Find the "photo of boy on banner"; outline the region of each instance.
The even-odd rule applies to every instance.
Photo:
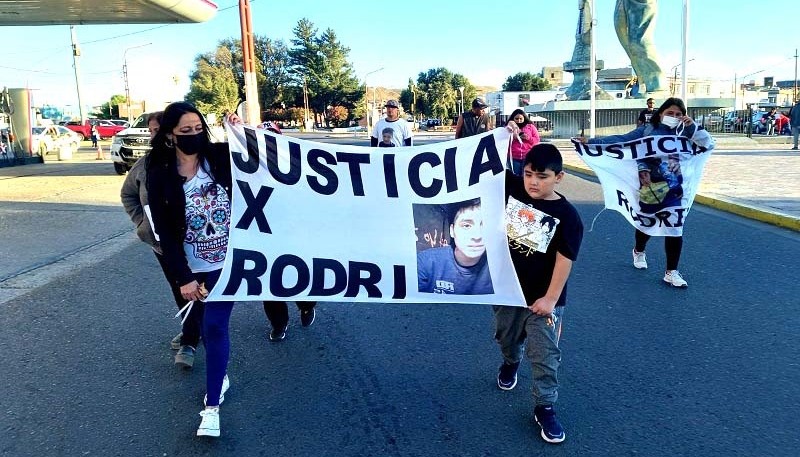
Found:
[[[639,199],[640,209],[642,213],[652,214],[669,207],[680,206],[683,195],[683,178],[680,167],[679,154],[670,154],[666,160],[658,157],[654,157],[637,160],[640,187],[639,188]]]
[[[414,204],[413,209],[418,238],[425,235],[419,233],[419,227],[447,227],[451,240],[449,245],[427,248],[417,253],[418,292],[467,295],[494,294],[486,253],[486,249],[483,238],[483,220],[480,198],[445,204],[446,211],[442,213],[447,219],[442,218],[440,222],[432,220],[443,205],[430,205]],[[427,217],[427,220],[419,220],[418,217]],[[418,250],[420,245],[419,240],[417,244]],[[430,207],[436,207],[434,212]]]

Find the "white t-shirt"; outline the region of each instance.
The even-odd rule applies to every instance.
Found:
[[[397,147],[405,146],[404,140],[407,139],[412,138],[412,132],[407,120],[400,118],[391,122],[383,118],[375,124],[372,135],[373,137],[378,139],[379,147],[383,137],[382,133],[384,129],[388,128],[392,129],[392,143]]]
[[[213,182],[212,178],[201,167],[193,178],[184,183],[183,187],[186,199],[185,212],[187,227],[184,242],[184,250],[188,265],[192,272],[205,272],[212,271],[222,268],[228,244],[231,201],[224,188]]]

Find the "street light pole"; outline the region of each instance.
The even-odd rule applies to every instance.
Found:
[[[367,78],[370,75],[381,71],[385,68],[383,67],[374,70],[369,72],[365,74],[365,115],[367,131],[368,135],[370,134],[371,130],[371,118],[368,99],[369,98]]]
[[[463,114],[464,110],[464,91],[465,87],[463,86],[459,86],[458,89],[460,93],[461,102],[460,104],[461,106],[460,107],[461,109],[459,114]]]
[[[128,51],[132,49],[144,47],[149,45],[153,43],[146,43],[143,44],[126,48],[123,53],[123,74],[125,86],[126,103],[127,105],[128,122],[131,123],[133,119],[131,112],[131,101],[129,85],[128,72],[127,60],[126,55]]]
[[[682,48],[681,53],[682,69],[681,92],[681,98],[686,104],[687,82],[686,76],[687,74],[687,51],[689,36],[689,0],[683,0],[682,35]]]
[[[73,53],[73,60],[75,76],[77,97],[78,99],[78,105],[80,118],[82,123],[85,122],[85,115],[81,97],[81,91],[79,63],[79,58],[81,54],[76,35],[75,26],[70,26],[71,37]]]

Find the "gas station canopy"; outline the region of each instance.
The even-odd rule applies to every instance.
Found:
[[[79,24],[130,24],[153,23],[188,23],[209,21],[217,13],[217,5],[210,0],[0,0],[0,26],[17,26]]]

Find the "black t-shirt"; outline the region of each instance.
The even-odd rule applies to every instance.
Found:
[[[640,123],[645,124],[649,123],[652,116],[655,112],[655,110],[648,109],[644,109],[639,113],[638,120]]]
[[[557,251],[572,261],[577,260],[583,234],[583,224],[576,210],[562,194],[556,193],[560,198],[556,200],[544,200],[531,198],[524,189],[523,179],[506,170],[506,228],[512,261],[527,304],[531,304],[546,294],[553,274]],[[564,306],[566,302],[567,288],[566,284],[555,306]]]

